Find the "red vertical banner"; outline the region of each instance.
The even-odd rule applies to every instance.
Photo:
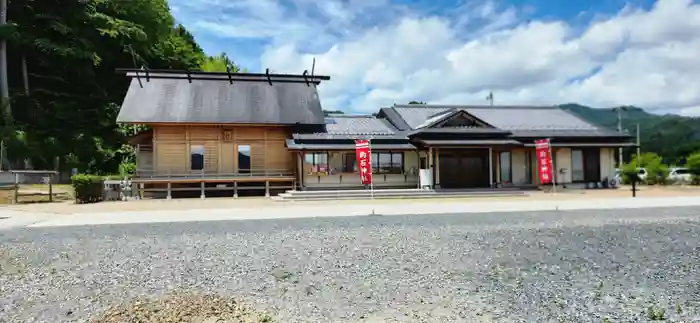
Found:
[[[553,182],[553,178],[552,165],[550,153],[549,141],[547,138],[542,140],[536,140],[535,142],[537,161],[539,180],[540,184],[548,184]]]
[[[372,183],[372,172],[370,150],[369,144],[369,140],[355,140],[356,152],[356,156],[358,167],[360,173],[361,179],[361,183],[364,185],[368,185]]]

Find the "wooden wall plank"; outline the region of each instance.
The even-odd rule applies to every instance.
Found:
[[[251,147],[251,167],[253,172],[273,171],[294,173],[294,153],[288,151],[285,145],[285,140],[291,136],[288,128],[259,126],[251,127],[207,126],[156,126],[154,130],[154,158],[155,168],[163,173],[171,172],[175,170],[185,173],[189,172],[190,166],[190,150],[192,145],[202,145],[205,149],[205,171],[209,173],[233,173],[237,171],[238,145],[247,145]],[[231,140],[224,141],[223,134],[225,130],[231,131]]]

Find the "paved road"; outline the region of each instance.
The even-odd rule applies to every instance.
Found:
[[[272,314],[276,322],[606,322],[644,322],[649,311],[665,310],[665,316],[675,322],[700,320],[700,207],[581,211],[395,216],[380,216],[115,225],[0,230],[0,322],[55,322],[84,320],[121,300],[141,295],[156,296],[173,289],[234,295]]]

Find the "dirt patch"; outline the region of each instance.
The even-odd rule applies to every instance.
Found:
[[[126,323],[135,322],[151,323],[174,322],[209,323],[219,322],[224,323],[250,323],[273,322],[272,317],[266,313],[257,311],[229,297],[217,295],[172,294],[156,299],[140,299],[109,309],[99,316],[90,321],[94,323]]]
[[[53,185],[52,190],[50,190],[48,185],[40,184],[42,185],[20,185],[18,193],[18,203],[21,204],[46,203],[50,202],[49,199],[49,192],[51,192],[53,196],[53,201],[57,202],[73,200],[73,192],[70,185]],[[0,204],[12,204],[14,199],[14,189],[8,187],[6,188],[0,189]]]

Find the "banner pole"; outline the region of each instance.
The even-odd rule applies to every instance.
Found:
[[[552,176],[553,194],[556,194],[556,176],[557,172],[554,168],[554,162],[553,158],[552,153],[551,139],[547,139],[548,148],[549,160],[552,172]]]
[[[368,140],[368,149],[370,165],[370,177],[371,179],[370,184],[371,198],[372,202],[374,200],[374,196],[373,183],[374,183],[372,169],[372,159],[371,136]],[[373,212],[374,214],[374,210],[373,208]]]

